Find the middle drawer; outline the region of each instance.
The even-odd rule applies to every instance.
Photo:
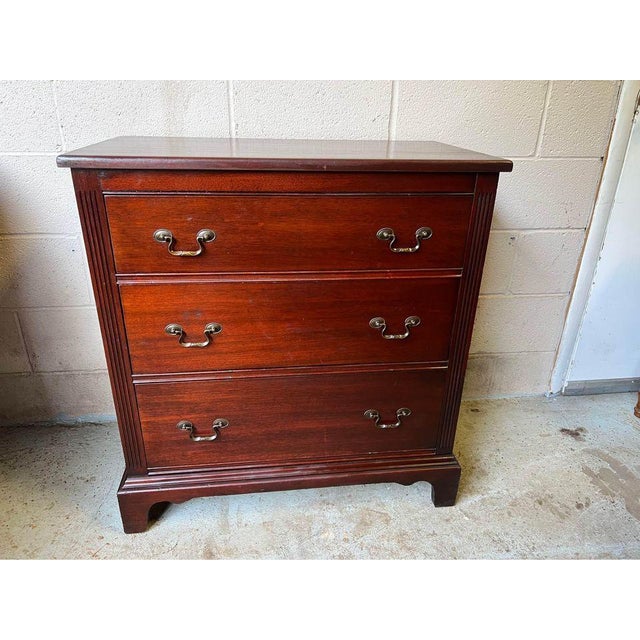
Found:
[[[125,284],[120,285],[133,374],[142,374],[321,365],[447,361],[451,328],[457,296],[459,277],[434,277],[252,281],[234,281]]]

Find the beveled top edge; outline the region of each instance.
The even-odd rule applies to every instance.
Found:
[[[123,136],[107,140],[59,155],[56,164],[61,167],[96,169],[142,169],[304,171],[381,171],[436,172],[492,172],[511,171],[513,164],[508,160],[433,141],[259,139],[241,138],[193,138],[183,137]]]

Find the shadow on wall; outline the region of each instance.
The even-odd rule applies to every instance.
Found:
[[[41,377],[33,373],[20,324],[18,309],[24,305],[22,276],[29,259],[28,251],[24,249],[24,239],[9,234],[11,230],[9,223],[10,217],[20,215],[15,210],[11,210],[7,193],[10,178],[0,172],[0,316],[1,320],[0,325],[0,424],[10,424],[41,419],[49,404],[53,404],[53,398],[47,397],[47,390]]]
[[[57,171],[53,156],[5,157],[0,166],[0,425],[50,421],[72,421],[68,415],[89,418],[114,417],[97,322],[96,312],[93,308],[70,176]]]

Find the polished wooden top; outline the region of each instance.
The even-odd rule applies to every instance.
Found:
[[[309,171],[491,172],[512,171],[512,161],[432,141],[334,140],[304,140],[270,139],[159,137],[117,137],[73,151],[66,152],[57,157],[58,167],[101,169],[166,169],[199,170]]]

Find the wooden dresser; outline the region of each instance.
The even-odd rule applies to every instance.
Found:
[[[512,170],[512,162],[434,142],[326,141],[121,137],[58,156],[58,166],[71,168],[106,354],[126,465],[118,496],[125,532],[140,532],[146,529],[151,507],[199,496],[378,482],[430,482],[435,506],[454,505],[461,469],[452,451],[466,364],[499,172]]]

